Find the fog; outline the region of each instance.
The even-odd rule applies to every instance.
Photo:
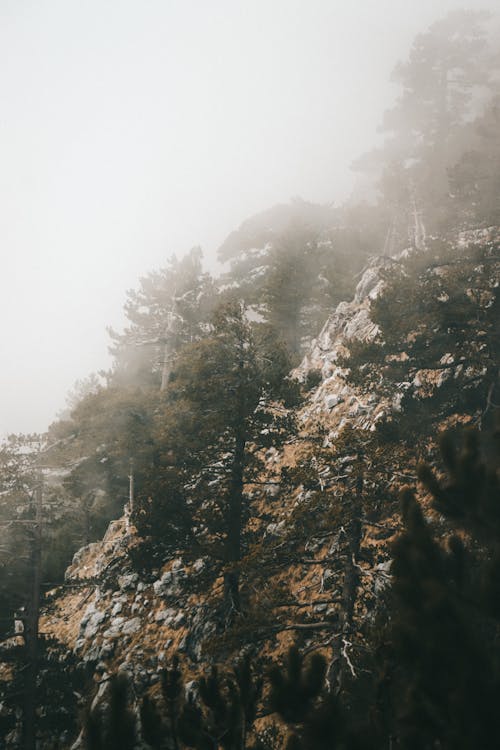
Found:
[[[0,294],[2,361],[0,376],[0,432],[43,430],[64,405],[65,395],[75,380],[109,365],[107,325],[122,326],[125,289],[135,286],[140,275],[196,245],[202,245],[208,264],[215,268],[216,250],[228,233],[253,213],[296,196],[319,203],[342,202],[356,186],[349,164],[375,143],[381,115],[397,94],[388,77],[397,60],[406,56],[415,35],[450,10],[463,6],[459,0],[353,0],[345,4],[334,0],[211,0],[132,1],[4,0],[0,5],[0,237],[1,259]],[[496,8],[492,0],[468,6]]]

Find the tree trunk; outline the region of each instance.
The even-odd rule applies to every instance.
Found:
[[[163,354],[162,375],[160,389],[163,393],[167,386],[170,373],[170,355],[168,343],[169,342],[165,341]]]
[[[241,612],[239,592],[239,562],[241,558],[241,544],[243,497],[243,479],[246,441],[244,431],[240,430],[237,434],[229,488],[226,546],[225,556],[228,567],[224,576],[224,593],[226,616],[226,621],[229,625],[236,614]]]
[[[346,667],[351,668],[348,659],[346,642],[351,636],[353,620],[359,582],[359,573],[356,560],[359,554],[362,527],[361,522],[363,482],[363,475],[360,469],[357,481],[356,494],[352,504],[351,518],[346,529],[348,540],[347,560],[345,564],[342,597],[342,604],[339,622],[339,633],[334,640],[333,645],[334,657],[329,672],[328,678],[332,692],[338,694],[342,691]]]

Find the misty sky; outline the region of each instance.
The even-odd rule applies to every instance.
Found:
[[[64,405],[65,395],[75,380],[108,365],[106,324],[121,327],[125,289],[136,285],[139,275],[162,265],[169,256],[199,244],[210,259],[227,234],[251,214],[297,195],[314,202],[342,201],[354,186],[348,164],[373,144],[381,116],[397,92],[387,79],[396,61],[406,55],[414,35],[450,10],[464,4],[451,0],[172,0],[0,0],[0,323],[1,329],[0,432],[43,430]],[[495,7],[496,1],[468,2],[467,8]]]

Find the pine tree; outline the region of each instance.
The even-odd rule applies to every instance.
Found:
[[[500,221],[500,210],[498,202],[498,194],[500,186],[500,97],[496,96],[490,102],[482,116],[475,121],[467,149],[456,163],[449,168],[448,172],[450,187],[454,202],[464,217],[472,224],[498,225]]]
[[[61,457],[69,470],[63,481],[64,490],[70,495],[75,513],[75,545],[93,541],[103,534],[110,520],[121,515],[129,494],[130,462],[133,458],[136,485],[140,486],[152,472],[158,449],[153,440],[154,411],[159,403],[157,390],[111,384],[85,396],[74,408],[69,419],[59,425],[57,433],[69,445]]]
[[[340,750],[346,748],[353,750],[358,746],[348,727],[345,714],[337,697],[327,690],[326,681],[327,663],[320,654],[313,654],[306,663],[298,648],[294,646],[289,650],[284,667],[275,666],[270,670],[269,677],[271,688],[268,701],[270,709],[278,714],[291,730],[285,750]]]
[[[85,719],[84,734],[84,741],[86,750],[134,750],[136,741],[135,717],[129,706],[129,695],[130,687],[128,679],[125,674],[119,673],[112,676],[110,680],[107,705],[100,704],[92,710],[88,711]]]
[[[317,247],[315,239],[306,231],[293,230],[288,232],[271,251],[269,268],[263,289],[262,297],[266,318],[274,328],[280,332],[291,354],[292,360],[298,362],[302,349],[302,340],[308,329],[304,314],[306,305],[311,303],[311,292],[319,270],[316,263]]]
[[[176,750],[185,747],[201,750],[243,750],[250,747],[249,740],[257,714],[257,706],[262,692],[262,679],[255,676],[250,658],[247,654],[236,663],[231,673],[222,676],[217,668],[213,667],[208,675],[203,676],[196,682],[199,701],[195,701],[192,691],[187,694],[178,660],[174,659],[172,667],[161,673],[162,702],[154,704],[147,696],[141,705],[141,717],[143,737],[154,750],[170,747]]]
[[[31,524],[34,518],[34,491],[37,481],[35,461],[36,451],[40,444],[39,436],[20,436],[11,435],[0,447],[0,601],[1,607],[0,634],[4,636],[13,635],[15,611],[26,607],[29,595]]]
[[[16,716],[19,721],[25,747],[35,747],[37,736],[53,738],[55,745],[62,732],[74,729],[76,708],[74,692],[81,677],[71,654],[61,652],[59,645],[39,633],[39,609],[41,604],[43,588],[51,571],[57,564],[54,542],[58,524],[57,513],[52,508],[50,491],[43,491],[42,466],[46,468],[47,448],[45,436],[34,435],[12,435],[0,445],[0,639],[2,647],[2,660],[15,666],[12,675],[3,672],[0,682],[0,695],[5,723],[5,736],[16,729]],[[52,700],[54,707],[50,714],[37,714],[36,707]],[[68,692],[61,691],[60,674],[64,675]]]
[[[493,748],[498,745],[500,734],[497,706],[500,695],[498,636],[500,623],[496,596],[500,571],[498,549],[498,535],[500,516],[499,454],[485,458],[477,433],[469,432],[463,436],[461,449],[449,435],[441,440],[441,451],[450,479],[442,483],[428,466],[420,467],[419,476],[432,495],[436,508],[448,518],[457,531],[448,538],[446,548],[436,541],[430,525],[410,490],[406,489],[402,495],[405,530],[396,543],[394,549],[391,621],[387,636],[385,671],[378,708],[385,704],[385,731],[396,737],[401,748],[422,749],[438,747],[456,750],[474,747]]]
[[[218,254],[221,262],[230,264],[230,269],[224,278],[237,292],[239,298],[250,308],[256,307],[260,310],[262,306],[262,294],[268,278],[269,272],[273,264],[273,254],[282,243],[282,237],[307,234],[309,238],[318,237],[324,230],[339,223],[338,210],[329,205],[317,205],[297,198],[286,204],[279,204],[246,220],[238,229],[230,234],[219,249]]]
[[[128,290],[125,311],[129,324],[122,334],[109,329],[113,344],[110,350],[115,359],[112,377],[114,382],[144,386],[148,385],[165,387],[177,351],[184,345],[200,338],[206,330],[206,321],[214,304],[215,286],[212,277],[202,269],[202,254],[200,248],[193,248],[188,254],[179,260],[173,255],[167,266],[142,278],[139,290]]]
[[[288,416],[281,417],[279,405],[266,407],[271,399],[289,395],[293,388],[284,378],[290,367],[286,353],[268,328],[254,336],[255,326],[248,322],[239,303],[228,303],[215,311],[211,335],[183,349],[180,353],[170,381],[163,410],[158,410],[156,441],[161,448],[162,458],[151,487],[145,482],[135,519],[141,533],[155,533],[149,521],[154,513],[169,513],[171,498],[177,498],[191,520],[192,527],[198,530],[193,541],[225,564],[225,597],[228,619],[241,610],[239,595],[239,562],[242,556],[244,531],[248,512],[244,486],[261,464],[258,449],[282,438],[286,432]]]
[[[406,228],[413,223],[413,214],[423,212],[427,229],[439,230],[456,224],[462,207],[450,198],[449,172],[473,146],[476,139],[470,124],[481,112],[485,103],[497,94],[494,71],[498,69],[497,40],[488,38],[487,28],[488,14],[480,11],[459,10],[434,23],[427,31],[416,37],[407,60],[398,64],[393,73],[393,81],[402,88],[394,107],[385,113],[381,128],[387,135],[384,145],[378,151],[362,156],[355,165],[359,170],[378,175],[383,201],[393,209],[392,230],[399,234],[399,242],[403,248],[407,241]],[[451,178],[456,186],[458,174]]]
[[[274,327],[286,344],[293,362],[298,360],[308,342],[318,334],[328,316],[338,303],[352,295],[355,284],[355,274],[360,271],[367,256],[373,249],[374,227],[381,219],[372,215],[366,221],[366,207],[347,206],[342,209],[334,209],[330,206],[318,206],[298,200],[287,206],[278,206],[245,222],[240,229],[229,236],[219,251],[221,260],[230,261],[231,267],[225,278],[231,289],[249,308]]]

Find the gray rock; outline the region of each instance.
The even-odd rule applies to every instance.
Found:
[[[278,496],[280,492],[280,485],[278,484],[270,484],[272,485],[267,485],[265,489],[265,494],[269,497],[274,498]]]
[[[199,558],[194,562],[192,567],[194,572],[196,573],[200,573],[205,567],[205,562],[203,558]]]
[[[88,662],[88,661],[97,662],[100,660],[101,652],[101,646],[94,643],[91,648],[87,651],[83,657],[83,661]]]
[[[157,580],[153,584],[153,589],[156,596],[165,596],[169,590],[169,588],[172,584],[173,580],[172,572],[168,571],[163,574],[161,578]]]
[[[125,635],[131,635],[139,631],[141,627],[141,620],[139,617],[135,617],[126,621],[122,626],[122,633]]]
[[[184,612],[180,611],[179,611],[173,619],[172,623],[172,627],[177,628],[184,626],[186,623],[186,618]]]
[[[157,612],[154,618],[156,622],[162,622],[166,621],[166,624],[170,624],[176,614],[176,610],[171,608],[167,608]]]
[[[121,591],[128,590],[134,588],[138,581],[139,577],[137,573],[129,573],[131,574],[122,575],[118,577],[118,583]]]
[[[96,610],[92,604],[92,611],[89,613],[88,609],[81,621],[80,626],[80,632],[84,639],[88,640],[94,638],[98,631],[99,627],[106,617],[106,613],[100,610]]]
[[[210,610],[206,605],[202,605],[190,611],[191,618],[189,631],[183,640],[185,643],[185,649],[194,661],[201,660],[203,644],[213,635],[216,630],[216,623],[210,619]],[[165,644],[166,649],[169,644]]]
[[[115,643],[108,641],[104,641],[101,648],[101,659],[107,659],[111,658],[114,652],[115,648]]]
[[[336,394],[331,393],[326,395],[324,401],[325,409],[330,410],[334,407],[341,403],[342,398]]]
[[[77,654],[81,652],[85,645],[85,639],[83,638],[79,638],[75,643],[74,649],[73,650],[75,654]]]
[[[120,628],[118,628],[111,626],[110,628],[106,628],[102,635],[103,638],[116,638],[119,634],[120,636]]]
[[[194,679],[185,683],[184,690],[186,699],[189,699],[190,696],[195,697],[199,695],[198,683]]]
[[[113,638],[119,635],[122,629],[122,626],[125,621],[125,617],[119,616],[113,619],[110,624],[109,628],[106,629],[103,634],[103,638]]]

